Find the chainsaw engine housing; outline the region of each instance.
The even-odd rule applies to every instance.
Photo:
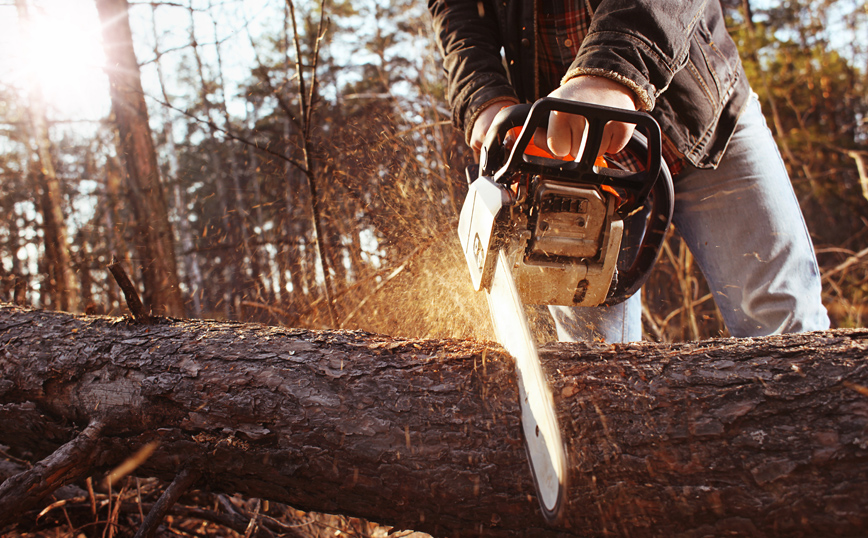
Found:
[[[606,299],[613,281],[623,234],[623,222],[617,215],[615,197],[592,185],[572,184],[536,178],[533,200],[525,206],[528,233],[519,235],[525,240],[518,243],[524,255],[517,257],[513,272],[522,300],[527,304],[579,306],[597,306]]]

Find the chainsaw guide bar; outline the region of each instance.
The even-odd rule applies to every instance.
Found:
[[[641,288],[658,257],[672,217],[674,202],[672,178],[661,156],[660,126],[647,114],[546,97],[532,105],[518,105],[504,109],[495,118],[481,149],[479,166],[468,166],[469,190],[460,213],[458,233],[475,290],[486,292],[491,318],[497,340],[515,360],[523,437],[542,514],[552,525],[562,518],[568,505],[569,465],[553,398],[525,311],[526,304],[590,307],[619,304]],[[557,159],[530,146],[534,133],[545,125],[551,112],[581,115],[587,120],[583,154],[577,160]],[[612,120],[637,126],[627,149],[638,161],[633,171],[615,161],[597,159],[605,125]]]
[[[520,297],[511,273],[511,264],[507,251],[501,250],[498,254],[490,289],[487,297],[497,339],[514,358],[518,381],[523,436],[543,514],[548,522],[554,522],[559,518],[566,504],[567,480],[566,450],[563,444],[555,410],[553,398],[540,362],[538,353]]]

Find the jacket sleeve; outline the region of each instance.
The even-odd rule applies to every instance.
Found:
[[[690,162],[701,168],[716,167],[722,157],[750,94],[750,86],[740,60],[737,46],[728,33],[719,0],[585,0],[596,5],[589,30],[564,80],[584,74],[603,76],[620,81],[635,91],[642,108],[648,111],[657,119],[667,136]]]
[[[657,97],[668,88],[675,75],[687,64],[690,48],[690,40],[697,26],[703,19],[707,4],[718,0],[603,0],[597,2],[588,32],[575,59],[562,82],[581,75],[595,75],[613,79],[631,88],[637,95],[641,108],[649,110],[654,108]]]
[[[519,102],[503,67],[500,50],[502,43],[494,7],[486,0],[429,0],[428,7],[433,19],[434,32],[443,58],[447,79],[447,98],[453,112],[452,119],[455,126],[465,132],[465,138],[469,144],[470,132],[477,115],[489,104],[501,100]]]

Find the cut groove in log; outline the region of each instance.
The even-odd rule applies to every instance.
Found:
[[[37,455],[49,454],[73,435],[74,425],[98,418],[105,423],[100,443],[122,459],[149,441],[160,440],[159,448],[135,473],[171,480],[183,463],[202,457],[198,487],[286,503],[302,510],[344,514],[440,536],[792,536],[865,535],[868,515],[868,399],[858,387],[868,387],[868,329],[747,339],[728,339],[668,345],[646,343],[622,345],[554,344],[541,349],[567,442],[572,475],[568,519],[558,528],[547,527],[539,515],[523,447],[512,363],[497,345],[469,341],[396,339],[359,332],[307,330],[200,321],[160,321],[147,327],[118,320],[0,307],[0,443]],[[93,473],[110,471],[108,463],[95,463]]]

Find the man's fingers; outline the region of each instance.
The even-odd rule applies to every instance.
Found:
[[[549,123],[546,140],[549,150],[554,156],[563,157],[568,155],[577,156],[581,151],[586,123],[585,119],[581,116],[554,111],[550,115]]]
[[[571,128],[571,145],[570,154],[574,158],[578,158],[583,153],[587,137],[587,122],[585,118],[581,116],[572,115]]]
[[[532,141],[533,145],[540,149],[545,151],[550,152],[547,143],[547,133],[545,129],[541,128],[537,128],[534,133]]]
[[[478,116],[471,129],[470,146],[473,150],[477,158],[489,129],[499,111],[508,106],[510,106],[515,103],[511,101],[497,101],[484,109]]]
[[[587,122],[585,118],[579,115],[553,112],[550,117],[549,125],[546,135],[546,142],[549,150],[554,156],[563,157],[569,155],[575,158],[581,157],[586,142],[587,132]],[[615,154],[624,149],[631,138],[635,128],[633,124],[612,121],[606,124],[603,130],[601,142],[596,157],[606,154]]]
[[[597,153],[596,157],[606,154],[616,154],[625,148],[632,136],[635,126],[633,124],[610,121],[604,128],[601,143]]]
[[[566,157],[579,158],[583,153],[587,139],[587,119],[580,115],[555,111],[550,114],[548,126],[546,130],[538,128],[534,134],[533,144],[557,157]],[[631,138],[635,128],[634,124],[611,121],[604,126],[601,142],[594,158],[606,154],[615,154],[622,150],[627,144]]]
[[[571,149],[571,132],[569,122],[566,116],[557,112],[551,112],[549,119],[549,123],[546,135],[546,143],[550,152],[554,155],[561,157],[567,155]]]

